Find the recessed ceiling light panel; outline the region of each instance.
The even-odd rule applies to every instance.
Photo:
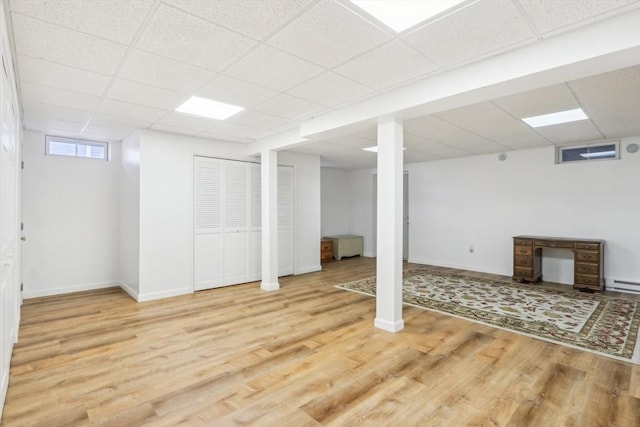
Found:
[[[576,121],[584,120],[588,119],[582,108],[569,110],[548,114],[523,118],[521,119],[530,126],[535,128]]]
[[[415,25],[452,8],[466,0],[349,0],[354,4],[398,33],[403,31]]]
[[[174,111],[218,120],[224,120],[243,110],[243,107],[237,106],[199,97],[193,96]]]

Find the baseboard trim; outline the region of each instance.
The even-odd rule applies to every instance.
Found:
[[[165,291],[155,292],[143,294],[138,294],[137,302],[142,302],[160,299],[189,294],[193,293],[193,288],[181,288],[179,289],[173,289]]]
[[[23,298],[26,299],[49,296],[59,295],[78,292],[102,289],[121,286],[119,281],[110,281],[108,282],[104,282],[98,283],[77,285],[69,287],[49,289],[34,291],[30,291],[26,289],[23,292]]]
[[[123,282],[119,282],[119,285],[122,290],[126,292],[129,296],[133,298],[134,300],[139,301],[139,295],[137,291],[129,285]]]
[[[512,276],[512,270],[506,271],[498,271],[494,270],[484,269],[478,266],[464,265],[449,263],[433,260],[426,260],[411,258],[411,256],[408,260],[409,263],[428,265],[442,267],[452,268],[475,272],[486,273],[507,276]]]
[[[401,319],[394,321],[390,321],[378,318],[375,318],[374,325],[376,328],[395,333],[403,329],[404,327],[404,321]]]
[[[319,271],[323,270],[321,265],[315,265],[313,266],[305,267],[297,270],[294,274],[294,275],[298,275],[310,273]]]

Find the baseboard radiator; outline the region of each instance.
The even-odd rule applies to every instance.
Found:
[[[640,294],[640,282],[636,282],[616,279],[607,279],[606,288],[608,290],[638,294]]]

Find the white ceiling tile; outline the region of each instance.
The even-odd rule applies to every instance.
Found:
[[[296,120],[310,117],[326,109],[324,106],[285,94],[280,94],[258,105],[254,108],[255,110],[282,117],[288,118],[292,120]]]
[[[430,140],[472,153],[477,154],[500,151],[506,148],[497,144],[482,137],[469,132],[437,117],[433,116],[425,116],[405,121],[404,127],[404,131]]]
[[[93,116],[90,122],[90,125],[97,126],[109,127],[124,128],[139,128],[143,129],[151,126],[153,122],[133,118],[129,116],[115,116],[104,114],[100,114],[98,113]]]
[[[48,118],[66,121],[76,123],[86,123],[91,116],[92,113],[88,111],[77,110],[58,106],[38,103],[31,101],[22,101],[25,117],[31,116],[36,117]]]
[[[182,113],[175,112],[171,112],[160,119],[154,124],[168,126],[190,130],[192,130],[199,133],[209,128],[215,120],[214,119],[204,118]]]
[[[323,69],[308,62],[285,53],[265,45],[261,45],[241,59],[224,73],[230,76],[275,90],[280,91],[285,91],[321,73]]]
[[[96,37],[26,17],[18,14],[13,14],[13,26],[15,37],[15,44],[17,53],[90,71],[106,74],[113,74],[124,55],[127,47],[122,45]]]
[[[108,98],[135,104],[166,110],[174,110],[190,97],[188,95],[167,90],[121,79],[116,79],[107,94]]]
[[[102,0],[98,1],[76,0],[53,1],[43,0],[15,0],[10,3],[12,11],[37,18],[37,19],[97,36],[124,44],[129,44],[133,39],[135,35],[154,2],[153,0]]]
[[[82,70],[75,68],[57,64],[22,55],[17,55],[18,74],[21,81],[31,83],[93,95],[102,95],[106,90],[110,81],[110,77],[105,75]]]
[[[332,107],[349,102],[355,101],[373,93],[373,90],[369,88],[337,74],[329,71],[318,76],[290,90],[289,94],[320,104]]]
[[[196,95],[206,98],[239,106],[250,108],[259,103],[276,95],[279,92],[229,77],[224,75],[220,75],[203,88],[197,91]]]
[[[423,152],[410,150],[405,150],[403,157],[403,164],[422,162],[427,161],[432,161],[442,159],[442,157],[436,155]]]
[[[241,33],[253,38],[260,40],[274,31],[291,19],[312,2],[311,0],[285,0],[251,1],[205,0],[166,0],[169,4],[219,25]]]
[[[624,83],[632,85],[630,88],[630,92],[637,93],[640,82],[640,65],[636,65],[605,73],[576,80],[569,83],[570,87],[579,93],[590,90],[600,89],[604,89]]]
[[[84,110],[93,111],[100,101],[100,97],[77,92],[34,84],[23,81],[20,85],[22,100],[26,101],[30,101],[70,108],[78,110]]]
[[[267,41],[271,45],[300,57],[328,68],[332,68],[391,39],[390,35],[353,13],[338,2],[330,1],[324,1],[315,5]]]
[[[596,124],[598,128],[603,133],[605,138],[620,138],[640,135],[640,103],[635,104],[615,105],[611,105],[603,107],[595,107],[589,111],[592,122]]]
[[[592,0],[588,1],[582,0],[518,0],[538,31],[543,34],[553,32],[556,30],[573,28],[590,23],[597,19],[602,19],[628,9],[628,5],[637,6],[637,0]]]
[[[535,37],[523,17],[510,0],[493,0],[474,3],[443,19],[428,24],[403,36],[402,39],[432,60],[442,66],[463,62],[489,54],[494,54],[527,41],[534,41]]]
[[[435,116],[469,132],[474,135],[478,135],[490,141],[512,148],[531,148],[535,146],[544,146],[550,144],[524,122],[511,116],[490,102],[484,102],[436,114]]]
[[[566,84],[559,84],[496,99],[492,102],[514,117],[519,118],[523,118],[580,108],[580,105],[569,89]]]
[[[108,126],[88,125],[80,137],[91,140],[114,142],[112,141],[120,141],[125,138],[137,129],[134,127],[118,127]]]
[[[229,118],[228,122],[263,130],[271,129],[273,128],[290,122],[290,120],[272,115],[250,110],[245,110]]]
[[[61,136],[78,136],[84,127],[85,123],[72,122],[45,117],[41,117],[30,115],[25,115],[24,118],[25,130],[39,131],[50,135]]]
[[[257,129],[244,126],[226,121],[214,121],[212,126],[207,129],[206,132],[221,135],[238,138],[247,138],[254,139],[256,135],[264,134],[264,131]]]
[[[168,110],[164,110],[155,108],[108,99],[104,99],[98,110],[99,113],[107,115],[126,118],[132,120],[137,120],[145,122],[154,122],[168,113]]]
[[[369,139],[354,135],[345,135],[340,137],[332,138],[326,141],[327,142],[333,145],[337,145],[342,147],[361,150],[365,148],[377,145],[376,142],[373,142]]]
[[[197,134],[198,137],[203,138],[214,140],[229,142],[241,143],[245,144],[253,141],[253,139],[242,137],[235,137],[227,135],[220,134],[218,133],[205,131],[201,133]]]
[[[405,132],[403,138],[404,145],[407,150],[415,151],[425,153],[436,157],[447,158],[467,156],[473,154],[473,153],[459,148],[439,143],[417,135]]]
[[[220,27],[202,19],[193,16],[172,7],[163,4],[159,7],[145,31],[138,42],[137,47],[150,52],[214,71],[219,71],[242,56],[257,43],[246,37]]]
[[[560,124],[536,128],[536,131],[550,141],[556,144],[563,144],[593,141],[602,139],[603,137],[590,120],[582,120],[580,121]]]
[[[172,126],[156,123],[150,127],[150,129],[177,134],[184,135],[194,136],[200,133],[199,131],[192,129],[186,129],[178,127]]]
[[[408,81],[432,72],[438,68],[437,64],[429,60],[419,53],[399,40],[395,39],[390,42],[348,62],[336,68],[335,71],[375,89],[382,89]]]
[[[198,89],[214,78],[216,74],[210,71],[149,53],[136,49],[130,54],[119,73],[119,77],[137,82],[181,92],[192,94]]]

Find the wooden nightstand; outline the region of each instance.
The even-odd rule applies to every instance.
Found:
[[[322,239],[321,242],[321,262],[325,262],[332,261],[333,259],[333,241],[330,239]]]

